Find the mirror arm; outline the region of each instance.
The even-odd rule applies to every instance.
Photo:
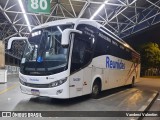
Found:
[[[9,39],[7,48],[8,50],[11,49],[12,43],[14,40],[26,40],[27,44],[28,44],[29,48],[31,48],[31,44],[29,42],[27,37],[13,37]]]
[[[74,30],[73,34],[74,33],[77,33],[82,34],[82,31],[78,30]]]
[[[65,29],[62,34],[62,41],[61,41],[61,45],[64,46],[68,45],[69,40],[68,39],[69,39],[69,36],[71,33],[78,33],[78,34],[82,34],[82,31],[79,30],[76,30],[76,29]],[[66,40],[67,39],[67,40]]]

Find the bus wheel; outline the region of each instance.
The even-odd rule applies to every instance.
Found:
[[[96,80],[93,84],[92,89],[91,97],[97,99],[99,96],[101,90],[101,86],[100,82]]]
[[[135,85],[135,77],[133,77],[132,80],[132,82],[130,86],[132,89]]]

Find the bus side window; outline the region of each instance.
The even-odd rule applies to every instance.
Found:
[[[98,56],[110,54],[110,42],[109,42],[98,35],[97,38],[97,40],[95,44],[97,44],[95,46],[94,53],[94,57],[97,57]],[[107,35],[104,36],[109,37]],[[101,33],[102,35],[102,32]]]

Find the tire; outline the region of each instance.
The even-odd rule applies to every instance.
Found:
[[[95,81],[93,84],[92,89],[91,97],[95,99],[97,99],[98,98],[101,91],[101,85],[99,81]]]
[[[130,86],[131,88],[135,87],[135,77],[133,77],[132,80],[132,82]]]

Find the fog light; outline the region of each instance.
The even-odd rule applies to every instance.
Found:
[[[56,95],[61,94],[63,91],[63,89],[59,90],[57,90]]]

